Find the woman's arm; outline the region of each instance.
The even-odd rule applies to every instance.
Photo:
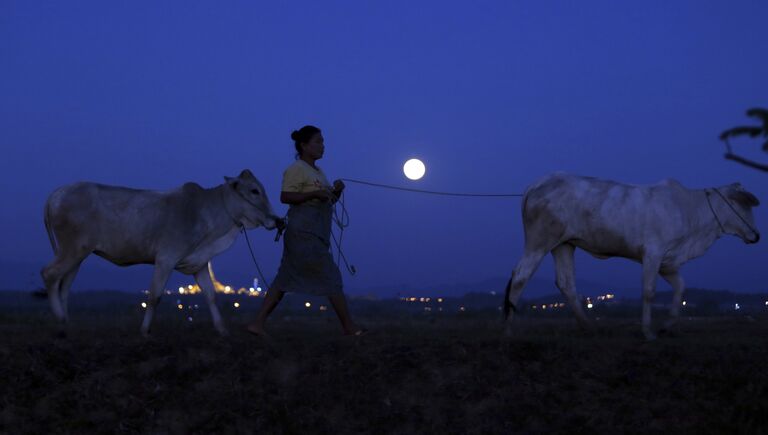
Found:
[[[282,191],[280,197],[280,201],[285,204],[293,205],[297,205],[313,199],[318,199],[322,201],[326,201],[331,199],[331,192],[327,190],[317,190],[317,191],[301,193],[302,192],[292,192]]]

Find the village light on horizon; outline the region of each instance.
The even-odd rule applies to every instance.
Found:
[[[418,180],[424,176],[426,169],[424,164],[421,160],[413,158],[406,161],[403,167],[403,171],[406,177],[412,180]]]

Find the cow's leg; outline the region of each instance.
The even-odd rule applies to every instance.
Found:
[[[651,330],[651,304],[655,294],[656,280],[659,273],[660,265],[660,260],[654,256],[645,256],[643,259],[642,270],[643,268],[643,277],[642,326],[642,331],[646,339],[650,341],[655,339],[656,335]]]
[[[525,286],[540,264],[547,251],[548,250],[530,250],[526,248],[523,257],[518,263],[507,285],[505,293],[504,309],[506,320],[506,332],[508,336],[512,331],[512,322],[514,318],[514,313],[517,309],[517,302]]]
[[[57,320],[61,322],[66,322],[66,316],[61,305],[60,292],[59,290],[64,273],[60,265],[61,261],[58,254],[56,258],[42,269],[41,274],[43,281],[47,291],[49,303],[52,311]]]
[[[68,321],[68,297],[69,291],[77,274],[82,263],[78,263],[75,267],[66,274],[61,281],[59,292],[61,300],[61,305],[64,315],[66,321]]]
[[[665,272],[661,274],[662,278],[672,286],[673,290],[673,298],[670,310],[669,319],[665,322],[664,329],[668,330],[674,327],[678,320],[684,289],[684,280],[676,270],[672,272]]]
[[[149,298],[144,318],[141,327],[141,332],[145,337],[149,336],[151,324],[153,320],[155,310],[160,301],[160,297],[173,269],[173,267],[160,262],[156,262],[149,291]]]
[[[84,252],[71,252],[71,250],[66,250],[60,249],[53,261],[43,268],[41,274],[48,293],[48,297],[50,305],[55,317],[62,323],[67,323],[66,295],[72,283],[82,261],[88,254]]]
[[[215,288],[208,268],[206,267],[196,272],[194,276],[199,287],[204,291],[215,328],[219,333],[220,335],[225,336],[229,334],[223,323],[222,318],[215,301]]]
[[[584,312],[581,302],[578,298],[575,290],[575,271],[574,256],[575,246],[568,244],[561,244],[551,251],[554,259],[556,272],[556,285],[565,297],[572,308],[581,327],[588,328],[592,326],[590,321]]]

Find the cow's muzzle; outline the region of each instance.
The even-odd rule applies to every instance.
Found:
[[[272,215],[266,218],[263,223],[264,227],[269,230],[277,229],[279,230],[285,226],[284,220],[278,216]]]
[[[760,238],[760,234],[756,232],[754,234],[754,238],[746,241],[749,244],[754,244],[759,242]]]

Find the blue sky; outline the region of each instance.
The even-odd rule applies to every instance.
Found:
[[[282,171],[294,158],[289,132],[307,123],[321,127],[326,138],[326,156],[319,163],[331,178],[353,178],[417,188],[465,192],[518,192],[550,172],[564,171],[635,183],[651,183],[670,177],[696,189],[739,181],[767,203],[767,175],[722,160],[723,148],[717,137],[723,129],[750,122],[743,114],[748,107],[768,105],[768,61],[761,50],[768,5],[765,1],[569,2],[565,1],[391,2],[27,2],[10,0],[0,3],[0,180],[0,192],[8,204],[0,213],[0,263],[15,271],[2,287],[24,287],[32,280],[29,270],[38,268],[52,257],[42,222],[42,207],[49,192],[61,185],[82,180],[152,189],[171,189],[189,180],[210,187],[248,167],[264,182],[279,213],[287,209],[277,201]],[[409,287],[468,282],[508,275],[523,251],[519,199],[463,199],[422,196],[349,185],[347,198],[352,224],[345,236],[346,253],[360,272],[344,280],[351,293],[378,286]],[[727,237],[682,270],[690,286],[765,292],[767,243],[749,246]],[[86,261],[74,288],[141,288],[149,282],[149,267],[120,269],[94,257]],[[639,266],[624,260],[599,261],[579,254],[577,276],[616,287],[639,288]],[[220,278],[243,286],[255,276],[243,239],[214,261]],[[250,234],[266,275],[274,276],[282,250],[269,233],[258,229]],[[425,160],[427,176],[419,182],[406,181],[400,167],[411,156]],[[736,144],[746,156],[760,158],[758,142],[741,141]],[[535,276],[553,280],[549,258]],[[765,226],[768,206],[756,209],[757,226]],[[170,286],[189,281],[178,274]]]

